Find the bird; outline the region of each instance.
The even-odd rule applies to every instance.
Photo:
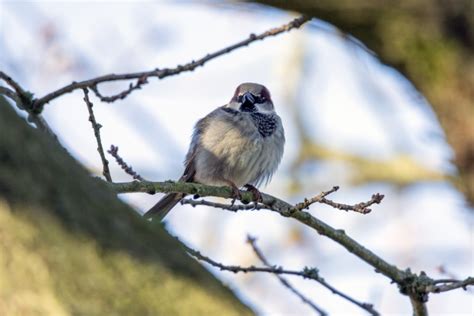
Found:
[[[234,199],[240,199],[239,188],[245,187],[254,194],[255,200],[261,200],[261,195],[257,187],[270,181],[283,156],[285,140],[284,131],[281,119],[276,112],[269,91],[263,84],[245,82],[239,85],[228,103],[215,109],[196,123],[189,148],[184,161],[185,169],[179,181],[192,182],[215,186],[231,186]],[[180,202],[187,194],[181,193],[168,193],[145,213],[144,217],[162,220],[176,204]]]

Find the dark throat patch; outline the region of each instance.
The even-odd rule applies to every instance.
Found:
[[[255,112],[250,114],[253,121],[259,132],[262,137],[267,137],[271,136],[274,132],[277,126],[277,121],[274,117],[273,115],[269,115],[257,112]]]

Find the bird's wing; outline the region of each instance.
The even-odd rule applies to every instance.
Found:
[[[180,181],[189,182],[193,182],[195,173],[196,173],[195,165],[194,161],[196,154],[197,150],[195,145],[194,148],[190,148],[190,149],[186,157],[185,164],[185,170],[183,174],[180,179]]]
[[[195,161],[196,157],[199,153],[200,141],[202,135],[205,131],[213,117],[224,114],[227,116],[232,116],[239,112],[225,107],[224,105],[216,109],[203,118],[198,121],[195,126],[191,142],[185,161],[185,170],[180,180],[181,181],[190,182],[194,181],[194,177],[196,173]]]
[[[205,117],[200,119],[195,125],[190,146],[184,162],[185,166],[185,171],[179,181],[191,182],[195,181],[194,180],[194,176],[196,173],[195,162],[196,154],[197,156],[201,136],[205,129],[207,125],[208,119],[213,112],[212,112]]]

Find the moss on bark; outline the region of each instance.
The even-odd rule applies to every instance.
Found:
[[[93,179],[76,161],[54,142],[29,126],[15,114],[12,108],[0,96],[0,314],[17,315],[33,314],[46,315],[203,315],[244,315],[253,313],[236,298],[232,292],[192,259],[187,256],[177,240],[173,238],[157,223],[146,222],[129,207],[123,203],[100,181]]]

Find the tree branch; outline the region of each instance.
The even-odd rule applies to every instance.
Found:
[[[429,314],[428,313],[425,302],[420,301],[417,297],[417,295],[410,295],[410,301],[412,305],[413,313],[414,316],[426,316]]]
[[[467,286],[473,286],[474,284],[474,277],[469,277],[464,280],[460,281],[461,280],[434,280],[432,285],[428,286],[427,288],[427,292],[435,293],[439,293],[448,291],[460,288],[467,290]],[[446,284],[438,285],[434,285],[434,284],[438,284],[440,283],[444,283]]]
[[[197,259],[205,262],[224,271],[228,271],[236,273],[243,272],[243,273],[262,272],[275,274],[278,276],[283,274],[303,277],[305,279],[313,280],[319,283],[328,289],[333,293],[342,297],[357,305],[367,311],[372,315],[379,315],[379,313],[375,310],[371,304],[359,302],[345,294],[337,290],[326,282],[323,278],[319,276],[319,271],[315,268],[310,268],[306,267],[301,271],[283,269],[282,267],[274,266],[264,263],[268,267],[261,267],[251,266],[245,267],[234,265],[225,265],[214,260],[206,256],[202,255],[199,251],[195,250],[184,244],[182,245],[189,254]]]
[[[0,86],[0,94],[4,94],[13,100],[18,108],[27,112],[28,114],[28,121],[34,124],[38,128],[44,132],[54,140],[59,143],[58,138],[40,114],[33,111],[33,94],[25,90],[12,78],[2,71],[0,71],[0,78],[4,81],[14,89],[14,91],[5,87]]]
[[[373,194],[370,200],[365,202],[363,202],[353,205],[343,204],[341,203],[337,203],[323,197],[318,202],[332,206],[332,207],[340,210],[357,212],[363,214],[367,214],[371,212],[370,206],[374,204],[380,204],[384,197],[384,195],[378,193],[374,193],[376,194]]]
[[[12,90],[6,87],[0,86],[0,94],[2,94],[8,97],[13,100],[16,104],[20,103],[20,101],[18,95]]]
[[[308,226],[320,234],[329,238],[334,241],[359,258],[375,268],[375,271],[384,275],[389,278],[392,282],[397,283],[401,293],[409,296],[412,302],[417,301],[417,306],[413,305],[418,311],[422,311],[421,307],[428,298],[429,293],[428,289],[435,289],[429,286],[436,285],[435,280],[430,278],[423,272],[418,275],[414,274],[408,269],[404,271],[389,263],[350,237],[342,230],[336,229],[316,218],[309,213],[301,210],[294,206],[282,200],[267,194],[261,192],[262,200],[262,204],[268,209],[285,217],[290,217]],[[208,186],[196,183],[176,182],[169,181],[165,182],[139,182],[135,181],[126,183],[109,183],[108,185],[117,193],[146,192],[153,191],[165,193],[178,192],[194,195],[197,194],[202,197],[211,196],[233,199],[234,197],[231,187],[220,187]],[[242,203],[250,203],[254,198],[252,193],[247,191],[240,191]],[[465,286],[472,285],[472,278],[468,278],[466,282]],[[458,288],[463,286],[457,286],[446,290]]]
[[[275,36],[299,27],[312,18],[301,16],[279,27],[268,30],[258,35],[252,34],[246,39],[210,54],[208,54],[198,60],[194,60],[184,65],[179,65],[173,68],[156,69],[149,71],[121,74],[110,74],[79,82],[74,82],[48,94],[38,99],[34,100],[33,110],[37,112],[41,112],[43,106],[47,103],[54,99],[78,89],[89,88],[93,88],[93,90],[98,96],[102,100],[106,102],[112,102],[119,99],[123,99],[133,91],[140,88],[143,84],[147,83],[147,78],[154,77],[161,79],[187,71],[192,71],[198,67],[203,65],[209,61],[237,49],[248,45],[256,41],[262,40],[268,37]],[[123,80],[132,80],[139,79],[135,85],[130,85],[128,89],[112,97],[104,97],[98,91],[97,86],[99,83]]]
[[[133,179],[140,181],[147,181],[142,177],[138,174],[138,173],[134,171],[132,167],[126,163],[118,153],[118,146],[111,145],[109,150],[107,152],[115,158],[117,164],[128,174],[133,177]]]
[[[0,78],[13,88],[16,93],[20,98],[25,96],[28,94],[18,83],[5,73],[2,71],[0,71]]]
[[[360,302],[345,294],[335,288],[325,281],[319,274],[318,270],[314,268],[304,268],[302,277],[306,278],[310,277],[328,289],[334,294],[339,296],[345,299],[363,309],[368,312],[372,315],[381,315],[374,309],[372,304]],[[273,267],[264,256],[262,251],[257,247],[256,242],[256,238],[247,235],[247,241],[251,246],[253,250],[262,263],[269,267]],[[284,285],[292,289],[292,287],[282,276],[276,275]]]
[[[226,204],[222,203],[212,202],[205,200],[184,199],[180,201],[182,205],[191,205],[192,207],[199,206],[207,206],[221,209],[226,210],[233,212],[244,211],[252,211],[264,209],[268,209],[269,208],[260,203],[242,204]]]
[[[280,283],[301,299],[305,303],[315,310],[319,315],[327,315],[327,313],[297,290],[291,285],[287,279],[278,274],[274,275],[279,279]],[[270,268],[275,266],[270,264],[256,244],[256,238],[249,235],[247,237],[247,243],[249,243],[257,256],[264,265]]]
[[[84,100],[87,106],[89,114],[89,120],[91,123],[98,146],[97,149],[101,158],[102,163],[103,167],[103,174],[108,182],[112,182],[110,171],[108,167],[109,163],[105,156],[101,139],[100,134],[100,129],[103,125],[98,124],[95,118],[93,111],[93,105],[89,98],[88,93],[88,88],[83,88],[84,96]]]
[[[332,189],[324,192],[322,192],[316,196],[310,199],[306,199],[306,197],[303,202],[296,204],[295,206],[298,210],[309,209],[309,205],[310,206],[315,203],[321,203],[322,200],[328,195],[339,190],[339,186],[334,186]]]
[[[360,258],[377,269],[377,271],[383,274],[396,282],[403,282],[408,275],[403,271],[385,261],[347,235],[344,231],[335,229],[322,221],[286,202],[270,195],[262,193],[262,203],[272,211],[276,212],[285,217],[291,217],[312,228],[320,234],[325,236],[335,241]],[[227,198],[233,198],[231,187],[216,187],[193,183],[177,182],[167,181],[169,182],[141,182],[117,183],[109,184],[117,193],[143,192],[147,192],[154,189],[158,192],[168,193],[173,192],[180,192],[190,194],[197,194],[202,197],[209,196],[213,196]],[[242,197],[241,201],[245,202],[249,202],[253,200],[253,193],[245,191],[240,191]]]

